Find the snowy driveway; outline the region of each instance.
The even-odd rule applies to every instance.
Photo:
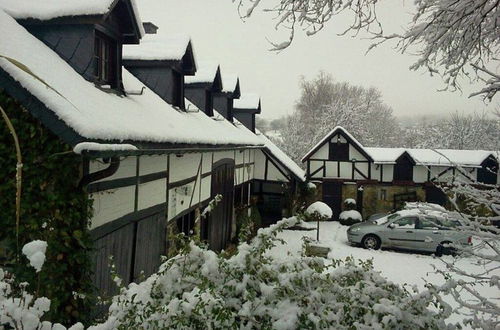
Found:
[[[426,281],[435,284],[440,284],[444,282],[441,275],[435,274],[433,266],[443,270],[445,267],[442,261],[432,255],[390,250],[367,250],[362,248],[349,245],[347,240],[346,231],[348,227],[340,225],[340,222],[320,222],[320,241],[322,245],[332,248],[328,258],[344,259],[349,256],[364,260],[372,258],[375,271],[380,271],[383,276],[394,283],[403,284],[416,285],[420,290],[424,289],[424,285]],[[296,254],[300,253],[302,246],[302,237],[307,236],[316,240],[316,230],[306,231],[299,231],[286,230],[277,235],[288,243],[284,246],[279,245],[269,252],[276,258],[286,258],[289,253]],[[463,259],[459,261],[461,268],[477,273],[479,273],[483,268],[479,266],[472,264],[471,260]],[[486,287],[478,289],[485,295],[495,297],[500,297],[500,292],[495,292],[494,288]],[[448,321],[455,322],[462,320],[465,317],[456,313]],[[450,296],[446,301],[455,308],[456,304]],[[443,257],[451,259],[451,255]]]

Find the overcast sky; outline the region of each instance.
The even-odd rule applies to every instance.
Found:
[[[341,17],[329,23],[323,31],[312,37],[307,37],[299,33],[291,47],[278,54],[269,51],[270,45],[266,38],[275,41],[283,41],[286,35],[275,32],[271,15],[260,12],[245,22],[239,18],[236,5],[230,0],[138,0],[140,13],[144,21],[151,21],[160,27],[159,33],[187,34],[191,36],[197,60],[214,60],[220,63],[222,72],[239,74],[242,92],[254,92],[261,95],[263,108],[262,118],[272,119],[292,113],[294,105],[300,94],[299,77],[313,78],[321,70],[332,74],[334,79],[368,87],[373,86],[381,90],[385,102],[392,107],[396,115],[403,116],[418,114],[437,114],[458,111],[468,113],[475,111],[492,110],[498,103],[487,106],[479,98],[467,99],[472,86],[465,84],[464,93],[437,92],[443,85],[439,77],[430,77],[426,72],[420,71],[415,72],[408,69],[416,57],[398,54],[388,43],[364,55],[371,42],[362,37],[336,36],[348,22],[347,17]],[[386,31],[401,31],[409,20],[413,1],[385,0],[378,11]],[[265,0],[264,5],[272,0]]]

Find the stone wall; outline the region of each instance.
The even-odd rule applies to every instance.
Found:
[[[422,186],[404,186],[382,185],[371,184],[369,185],[363,185],[363,206],[362,211],[363,219],[373,214],[392,211],[394,206],[394,195],[405,193],[416,192],[418,202],[419,201],[425,201],[426,197],[425,191]]]

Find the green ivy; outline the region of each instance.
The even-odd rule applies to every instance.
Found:
[[[0,236],[1,247],[0,256],[2,266],[12,271],[18,281],[32,283],[30,289],[35,295],[48,297],[51,301],[51,311],[46,315],[47,319],[65,324],[72,324],[76,321],[83,321],[89,314],[89,308],[94,302],[94,291],[91,276],[91,255],[92,241],[87,228],[91,213],[91,202],[84,190],[77,188],[82,171],[82,157],[71,152],[71,148],[48,130],[17,102],[3,91],[0,91],[0,104],[8,114],[19,137],[23,159],[23,172],[20,228],[19,233],[21,247],[27,242],[37,239],[45,240],[48,244],[45,264],[38,275],[20,251],[16,251],[15,229],[15,183],[16,157],[13,140],[5,124],[0,121],[0,223],[1,227]]]

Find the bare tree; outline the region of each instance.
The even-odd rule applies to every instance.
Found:
[[[460,215],[460,219],[463,224],[460,230],[473,237],[474,245],[465,247],[460,245],[453,246],[459,253],[453,258],[444,258],[440,259],[446,264],[446,270],[435,270],[448,280],[448,288],[445,293],[450,294],[458,303],[464,314],[468,316],[465,323],[473,328],[484,329],[497,329],[500,325],[500,307],[498,303],[498,293],[500,289],[500,281],[498,275],[500,268],[500,230],[491,224],[500,222],[500,191],[498,185],[473,182],[464,182],[457,178],[452,178],[453,182],[441,187],[448,194],[451,202]],[[466,271],[463,266],[463,261],[480,266],[483,271],[479,273]],[[479,287],[491,287],[491,295],[486,295],[478,290]]]
[[[275,142],[299,164],[301,157],[332,129],[336,126],[342,126],[348,130],[364,144],[372,146],[394,146],[399,131],[399,127],[390,107],[384,104],[381,93],[375,88],[365,88],[344,83],[335,82],[331,76],[325,73],[321,72],[317,77],[308,81],[301,79],[301,95],[296,104],[296,111],[287,118],[285,127],[281,131],[281,140]]]
[[[232,0],[238,4],[241,17],[250,17],[257,7],[263,7],[263,11],[275,13],[276,19],[276,27],[290,30],[289,38],[285,41],[273,44],[273,50],[280,51],[289,47],[299,26],[308,35],[312,35],[322,30],[326,23],[341,13],[348,12],[352,15],[352,23],[345,28],[344,34],[351,32],[355,34],[363,30],[373,35],[374,42],[369,49],[389,40],[396,40],[398,50],[404,53],[415,53],[420,57],[410,68],[414,70],[424,68],[432,74],[438,74],[442,76],[447,87],[453,90],[460,89],[459,78],[464,77],[484,81],[485,87],[470,96],[482,95],[486,100],[491,100],[500,89],[500,75],[494,71],[498,65],[498,56],[500,49],[500,0],[415,0],[416,11],[405,32],[386,35],[376,13],[377,0],[282,0],[266,1],[265,6],[261,0]]]
[[[486,112],[479,113],[465,114],[456,112],[449,117],[441,119],[438,121],[415,121],[415,124],[404,129],[405,138],[402,146],[408,147],[425,148],[467,149],[497,150],[500,139],[500,117],[488,115]]]

